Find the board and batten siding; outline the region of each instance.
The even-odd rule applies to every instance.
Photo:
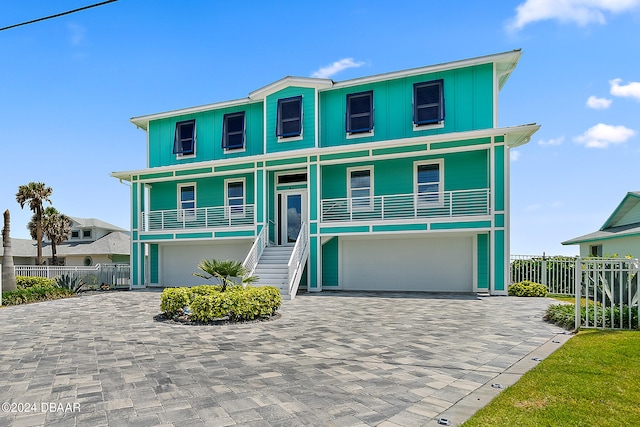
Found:
[[[320,136],[320,147],[340,146],[369,142],[381,141],[492,128],[493,124],[493,68],[491,63],[472,67],[396,79],[380,82],[323,91],[319,92]],[[413,130],[413,84],[444,79],[444,96],[445,118],[443,127],[426,127],[422,130]],[[346,98],[349,94],[373,90],[374,116],[374,130],[372,136],[360,136],[356,138],[347,138],[345,127],[346,115]]]
[[[307,88],[292,86],[270,94],[266,98],[266,143],[267,153],[271,153],[315,147],[315,104],[316,90],[312,88]],[[285,138],[280,141],[276,135],[277,119],[277,112],[278,100],[298,96],[302,96],[302,139],[295,137],[289,138]]]
[[[250,156],[263,154],[263,102],[258,102],[239,106],[231,107],[151,121],[148,128],[149,142],[149,168],[155,167]],[[225,154],[222,145],[223,118],[225,114],[233,113],[245,111],[245,150],[232,150]],[[192,119],[196,120],[196,135],[195,156],[189,156],[182,159],[176,157],[173,151],[176,123]]]
[[[321,190],[323,199],[347,197],[347,169],[373,166],[374,195],[409,194],[414,192],[415,181],[414,161],[444,160],[444,191],[450,191],[472,189],[489,188],[488,153],[486,149],[466,152],[452,153],[436,156],[418,156],[414,157],[349,163],[345,164],[323,165],[321,169]]]
[[[175,181],[167,181],[152,183],[150,194],[150,211],[178,209],[178,186],[182,184],[195,183],[196,189],[196,207],[211,207],[224,206],[225,202],[225,188],[224,184],[225,180],[236,179],[245,179],[245,204],[254,204],[254,174],[244,174],[217,176],[204,178],[186,179]]]

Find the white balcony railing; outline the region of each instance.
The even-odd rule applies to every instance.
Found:
[[[187,209],[159,210],[155,211],[143,212],[141,216],[142,229],[146,232],[153,231],[176,230],[205,229],[250,226],[255,223],[254,214],[254,205],[235,206],[224,206]]]
[[[321,203],[321,222],[384,221],[421,219],[428,218],[447,218],[471,216],[485,216],[490,214],[489,198],[489,189],[475,189],[432,193],[421,193],[350,198],[324,199]]]

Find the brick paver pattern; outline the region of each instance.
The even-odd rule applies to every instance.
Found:
[[[282,304],[280,319],[267,322],[209,326],[195,326],[157,322],[152,318],[159,313],[160,292],[107,292],[68,299],[0,309],[0,402],[12,403],[16,412],[0,411],[0,425],[29,426],[237,426],[417,426],[432,423],[442,412],[513,365],[558,332],[558,328],[541,321],[549,299],[396,293],[338,293],[304,294]]]

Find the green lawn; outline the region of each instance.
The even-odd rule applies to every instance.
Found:
[[[479,426],[640,426],[640,331],[612,331],[586,330],[580,332],[532,370],[528,372],[514,385],[508,388],[466,422],[463,427]]]

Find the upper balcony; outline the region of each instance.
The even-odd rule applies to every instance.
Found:
[[[225,206],[164,210],[158,210],[146,212],[142,212],[141,216],[142,232],[156,232],[190,230],[188,231],[203,230],[251,228],[255,223],[254,204],[248,204],[246,205]]]
[[[321,222],[325,223],[370,222],[426,220],[444,218],[457,218],[485,216],[490,215],[490,192],[488,188],[480,189],[438,192],[432,193],[420,193],[349,198],[325,199],[321,201]]]

